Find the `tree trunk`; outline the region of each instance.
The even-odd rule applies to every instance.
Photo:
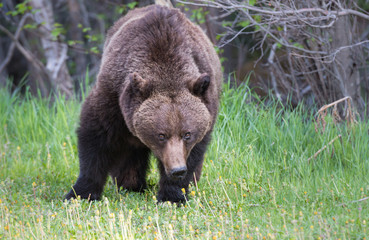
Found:
[[[35,20],[38,25],[39,23],[39,30],[41,41],[42,47],[44,51],[44,56],[46,60],[46,66],[47,72],[55,90],[59,94],[65,95],[66,98],[70,98],[73,93],[73,83],[68,71],[66,63],[67,55],[67,45],[63,43],[51,40],[50,37],[51,33],[50,32],[54,27],[54,22],[53,11],[51,1],[47,0],[31,0],[30,3],[34,10],[38,10],[35,14]]]
[[[338,52],[333,63],[333,67],[336,78],[337,83],[340,89],[341,89],[342,97],[350,96],[352,99],[359,112],[363,112],[364,108],[364,103],[362,98],[360,94],[360,76],[358,66],[360,65],[357,61],[360,54],[360,48],[346,48]],[[352,25],[349,17],[345,16],[346,17],[340,17],[335,24],[332,30],[332,49],[338,49],[343,46],[349,46],[355,42],[353,38],[354,34],[353,33]]]
[[[8,74],[4,66],[3,68],[5,69],[1,69],[7,54],[8,53],[4,52],[2,46],[5,46],[4,41],[5,43],[5,39],[4,39],[0,37],[0,87],[5,87],[6,85],[7,78]]]
[[[82,16],[81,12],[80,3],[78,0],[68,0],[68,4],[70,20],[69,29],[71,39],[75,41],[83,42],[84,40],[83,38],[82,31],[78,26],[78,24],[83,24]],[[75,72],[74,76],[80,77],[83,76],[86,69],[86,56],[84,53],[75,51],[73,54],[72,59],[75,63]],[[83,49],[83,44],[77,42],[76,47]]]

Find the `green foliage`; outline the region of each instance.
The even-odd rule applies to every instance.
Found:
[[[190,17],[191,20],[198,23],[198,24],[202,24],[205,23],[206,17],[206,16],[209,12],[208,11],[204,11],[202,7],[199,8],[193,9],[192,10],[192,15]]]
[[[100,54],[100,51],[98,45],[102,42],[103,38],[102,34],[95,34],[90,27],[85,27],[81,24],[78,24],[78,28],[82,31],[84,37],[87,41],[85,42],[92,43],[87,46],[84,52],[89,53]],[[86,43],[83,41],[71,39],[63,39],[66,35],[67,31],[66,27],[62,24],[57,22],[52,27],[50,30],[50,36],[53,41],[64,41],[70,47],[72,47],[79,43],[82,46]],[[37,11],[32,8],[29,4],[30,0],[27,0],[15,5],[14,10],[10,11],[5,14],[15,16],[19,15],[21,16],[27,13],[35,14]],[[22,28],[31,31],[36,29],[40,26],[35,22],[27,22]],[[129,9],[137,5],[137,2],[126,5]],[[42,22],[41,25],[45,25],[45,22]],[[0,6],[3,6],[2,2]],[[45,61],[42,58],[41,61]]]
[[[31,0],[26,0],[20,3],[15,5],[15,10],[7,12],[6,15],[16,16],[19,15],[23,15],[27,12],[31,12],[32,8],[31,6],[28,6],[28,4],[30,1]],[[2,7],[2,4],[1,5]]]
[[[92,42],[97,41],[98,41],[99,37],[98,39],[98,36],[94,35],[85,35],[85,38]]]
[[[91,30],[91,28],[89,27],[85,28],[84,29],[83,27],[82,32],[85,33]]]
[[[138,2],[136,1],[134,1],[126,4],[122,4],[118,7],[116,9],[119,14],[123,14],[127,12],[132,9],[133,9],[138,6]]]
[[[61,35],[65,35],[66,31],[63,25],[59,23],[55,23],[54,26],[54,27],[51,31],[51,35],[53,40],[57,40]]]
[[[361,9],[365,11],[369,11],[369,1],[367,0],[358,0],[358,5]]]
[[[252,17],[256,22],[260,23],[261,21],[261,16],[259,15],[253,15]]]
[[[303,49],[304,49],[303,45],[297,42],[292,45],[298,48]]]
[[[68,40],[67,43],[67,45],[72,46],[78,44],[83,44],[83,42],[82,41],[74,40]]]
[[[23,26],[23,29],[36,29],[37,27],[37,25],[35,24],[28,24],[30,23],[26,24]]]
[[[241,21],[237,23],[237,25],[243,28],[247,27],[248,25],[249,27],[250,21],[248,20],[244,21]]]
[[[191,9],[189,8],[185,5],[181,3],[177,3],[177,7],[183,7],[183,8],[185,12],[189,12],[191,13],[190,20],[199,24],[201,24],[205,23],[206,19],[206,15],[209,14],[209,11],[205,11],[202,7]]]
[[[97,47],[94,47],[90,48],[90,50],[92,53],[99,54],[100,52],[98,48]]]
[[[53,101],[31,97],[28,93],[24,96],[0,88],[0,239],[26,239],[30,238],[73,239],[85,238],[92,239],[164,239],[187,238],[214,239],[322,239],[363,239],[369,234],[369,214],[368,210],[369,181],[367,174],[369,170],[369,124],[367,120],[351,126],[334,124],[331,117],[327,115],[325,132],[315,131],[313,114],[306,113],[301,106],[293,111],[283,108],[277,101],[266,105],[258,101],[252,102],[249,89],[243,86],[233,90],[228,83],[223,89],[219,117],[205,159],[202,178],[196,185],[191,186],[186,206],[178,207],[168,204],[156,204],[155,195],[157,190],[158,172],[154,158],[148,176],[149,188],[142,194],[123,191],[119,192],[110,180],[105,188],[103,201],[89,203],[84,200],[62,202],[63,196],[75,181],[78,175],[77,139],[75,135],[81,103],[75,100],[66,101],[61,99]],[[331,145],[327,144],[338,135],[343,136]],[[320,149],[324,149],[313,159],[306,161]]]
[[[129,9],[134,9],[138,4],[138,2],[134,1],[135,2],[128,3],[127,6]]]

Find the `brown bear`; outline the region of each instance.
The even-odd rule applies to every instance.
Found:
[[[100,197],[109,174],[118,187],[140,192],[145,189],[149,157],[152,152],[157,159],[161,177],[157,201],[181,202],[186,199],[181,189],[188,191],[189,182],[194,179],[199,180],[204,156],[217,115],[222,79],[220,62],[212,44],[200,28],[189,21],[179,10],[155,5],[133,10],[117,21],[107,34],[102,61],[96,84],[82,106],[80,125],[77,131],[80,166],[80,173],[76,183],[64,198],[68,199],[78,196],[85,199],[96,200]]]

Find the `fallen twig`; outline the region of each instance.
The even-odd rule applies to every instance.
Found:
[[[249,207],[263,207],[263,205],[259,204],[249,204],[245,206]]]
[[[361,202],[364,201],[369,200],[369,197],[367,197],[360,199],[356,200],[346,203],[342,203],[336,206],[344,206],[351,203]]]
[[[333,139],[326,145],[317,151],[315,154],[308,158],[308,162],[310,163],[310,161],[312,158],[316,158],[318,154],[319,154],[324,150],[335,141],[340,138],[340,139],[342,138],[341,134],[337,136]]]

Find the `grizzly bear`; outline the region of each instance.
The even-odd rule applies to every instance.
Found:
[[[109,174],[117,186],[127,190],[142,191],[146,188],[146,176],[148,169],[150,152],[158,159],[158,167],[160,174],[158,201],[182,202],[186,199],[181,189],[188,191],[189,182],[200,178],[204,156],[217,115],[222,79],[220,62],[212,44],[200,28],[192,23],[177,9],[153,5],[131,11],[125,16],[119,19],[108,31],[100,68],[96,84],[86,99],[82,107],[79,127],[77,131],[80,172],[77,181],[65,198],[70,199],[79,195],[82,199],[99,200]]]

